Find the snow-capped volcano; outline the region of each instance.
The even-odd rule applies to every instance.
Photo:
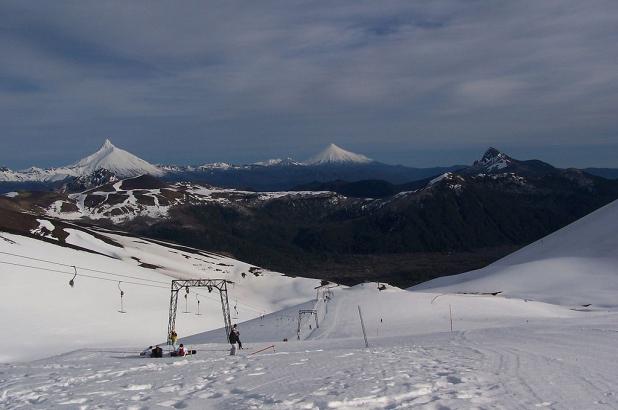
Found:
[[[371,159],[361,154],[357,154],[343,149],[335,144],[331,143],[328,147],[318,154],[305,162],[306,164],[311,165],[340,164],[363,164],[373,162]]]
[[[87,175],[93,172],[104,168],[120,177],[132,177],[147,174],[158,176],[164,174],[159,168],[126,151],[114,146],[108,138],[98,151],[93,154],[82,159],[76,163],[67,167],[74,170],[77,175]]]
[[[33,167],[20,171],[12,171],[4,167],[0,168],[0,182],[25,182],[29,181],[44,182],[48,182],[61,181],[69,177],[87,177],[98,171],[105,170],[119,178],[133,177],[146,174],[157,176],[163,175],[164,171],[132,154],[113,145],[109,139],[106,139],[104,143],[98,151],[71,165],[56,168],[44,169]]]

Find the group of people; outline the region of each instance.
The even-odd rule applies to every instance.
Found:
[[[184,344],[180,343],[176,348],[178,337],[176,330],[172,330],[169,337],[169,341],[173,349],[169,356],[184,356],[192,354],[195,354],[195,351],[189,351],[185,349]],[[236,324],[234,324],[229,335],[229,341],[232,346],[231,355],[235,355],[237,345],[239,349],[243,349],[241,340],[240,339],[240,333]],[[163,357],[163,349],[158,345],[154,346],[150,346],[139,354],[142,356],[148,356],[154,358],[159,358]]]
[[[183,356],[190,355],[196,351],[189,351],[185,349],[184,344],[180,343],[178,347],[176,347],[178,336],[174,329],[170,334],[169,340],[173,349],[169,356]],[[158,345],[154,346],[150,346],[140,353],[140,356],[144,357],[147,356],[154,358],[159,358],[163,357],[163,349]]]
[[[187,351],[182,343],[179,344],[178,348],[176,348],[176,344],[178,339],[178,336],[175,330],[172,330],[171,334],[170,335],[170,339],[173,350],[173,351],[170,356],[184,356],[190,354],[191,354],[191,352]]]

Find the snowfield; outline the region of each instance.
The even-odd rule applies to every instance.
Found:
[[[113,233],[64,228],[67,243],[96,253],[58,246],[59,229],[52,220],[38,220],[40,233],[47,241],[2,233],[0,239],[1,261],[33,266],[0,265],[6,289],[0,304],[2,326],[10,336],[4,342],[0,368],[0,407],[10,409],[80,408],[299,409],[613,409],[618,409],[618,262],[615,252],[618,247],[618,203],[612,203],[567,227],[483,269],[435,280],[408,290],[368,283],[349,288],[337,286],[316,292],[317,280],[284,277],[225,257]],[[163,340],[166,328],[170,281],[171,277],[225,277],[236,282],[230,293],[233,321],[238,322],[244,349],[231,357],[225,340],[218,298],[200,290],[202,316],[196,316],[195,291],[179,303],[177,327],[183,343],[199,352],[194,357],[139,358],[138,351]],[[9,256],[9,252],[129,275],[134,279],[120,278],[126,291],[125,314],[119,313],[118,282],[90,280],[84,275],[97,273],[80,270],[74,288],[68,286],[70,268]],[[302,315],[299,325],[299,309],[315,311],[315,315]],[[359,307],[369,346],[365,347]],[[129,285],[131,281],[154,286]],[[19,363],[36,357],[45,359]]]

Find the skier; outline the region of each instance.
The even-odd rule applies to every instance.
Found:
[[[187,352],[186,352],[183,344],[181,343],[177,352],[177,356],[185,356]]]

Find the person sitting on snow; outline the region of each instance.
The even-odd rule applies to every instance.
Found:
[[[179,346],[179,348],[176,353],[177,353],[177,356],[184,356],[188,353],[185,350],[184,345],[181,343]]]
[[[157,346],[152,349],[151,353],[151,357],[156,358],[162,358],[163,356],[163,352],[162,348],[157,345]]]

